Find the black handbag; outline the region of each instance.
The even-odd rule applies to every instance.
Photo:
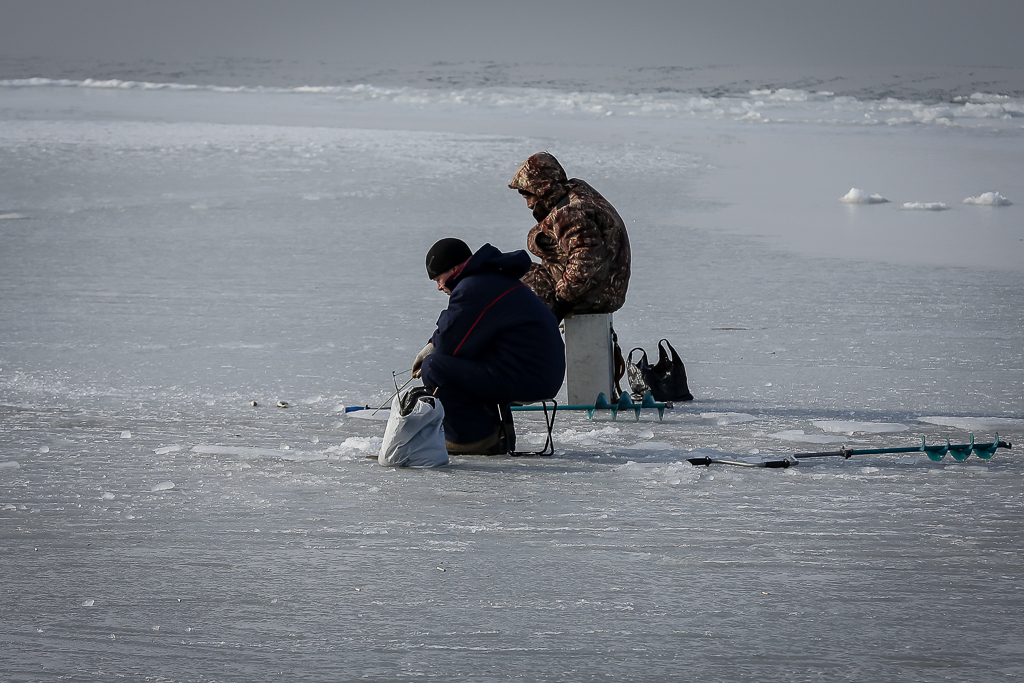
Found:
[[[685,367],[679,356],[666,338],[658,342],[659,360],[654,366],[650,366],[645,349],[637,347],[630,351],[626,365],[627,376],[632,394],[638,399],[648,390],[656,401],[689,401],[694,399],[688,388]],[[638,361],[633,363],[633,354],[639,350],[642,354]]]

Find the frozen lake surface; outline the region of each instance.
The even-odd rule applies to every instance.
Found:
[[[149,84],[129,74],[106,84],[63,73],[15,74],[0,84],[0,651],[4,680],[440,680],[985,681],[1024,678],[1021,439],[1024,429],[1024,104],[1019,90],[966,91],[940,102],[892,82],[846,94],[782,88],[715,95],[709,85],[686,91],[474,81],[453,65],[449,85],[397,84],[303,88],[281,81],[192,88]],[[685,359],[695,400],[657,418],[559,413],[552,459],[458,458],[440,470],[387,470],[374,461],[385,423],[346,416],[342,406],[382,404],[431,331],[444,299],[424,276],[421,255],[440,236],[523,249],[531,215],[506,184],[525,156],[544,148],[610,199],[625,219],[634,251],[634,281],[615,323],[624,351],[668,338]],[[987,460],[932,462],[922,454],[823,459],[785,470],[689,466],[686,457],[775,458],[802,451],[994,439],[1016,443]],[[520,437],[540,445],[540,418],[521,419]],[[886,203],[840,202],[853,188]],[[943,211],[905,210],[907,204],[945,204]]]

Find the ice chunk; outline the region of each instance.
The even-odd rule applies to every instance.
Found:
[[[16,461],[5,461],[0,463],[0,469],[16,469],[20,468],[20,463]]]
[[[905,210],[914,210],[937,211],[947,210],[949,208],[945,203],[939,202],[908,202],[903,204],[901,208]]]
[[[109,492],[106,492],[102,494],[101,499],[104,500],[111,500],[115,499],[115,495]]]
[[[151,487],[151,492],[157,492],[169,490],[173,489],[175,486],[174,482],[170,481],[165,481],[155,485]]]
[[[82,602],[82,607],[90,607],[94,606],[95,602],[96,601],[92,599],[88,599]]]
[[[614,471],[621,474],[638,479],[651,479],[671,486],[692,483],[700,479],[700,472],[694,467],[688,463],[683,462],[661,463],[640,463],[633,461],[628,461],[625,465],[618,467]]]
[[[123,430],[120,435],[120,438],[124,439],[128,439],[132,438],[132,434],[131,434],[130,430]]]
[[[41,446],[38,450],[39,453],[44,454],[49,452],[50,450],[48,446],[44,445],[45,446]]]
[[[838,443],[842,443],[848,440],[844,437],[809,434],[805,434],[803,430],[784,430],[768,435],[769,437],[787,441],[822,444]]]
[[[963,200],[964,204],[991,206],[1008,206],[1012,204],[1010,200],[1003,196],[998,192],[987,192],[975,197],[968,197]]]
[[[158,448],[154,450],[154,454],[161,455],[176,452],[181,450],[181,445],[172,445]]]
[[[875,204],[886,203],[890,201],[878,194],[869,195],[864,190],[857,188],[851,188],[847,194],[840,198],[840,201],[851,204]]]
[[[858,432],[863,433],[890,433],[908,431],[908,426],[898,423],[882,423],[849,421],[827,420],[813,420],[812,424],[822,430],[828,432],[843,433],[851,435]]]

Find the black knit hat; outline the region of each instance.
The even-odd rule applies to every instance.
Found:
[[[429,250],[426,255],[426,268],[429,279],[434,279],[452,268],[461,264],[472,256],[472,251],[464,241],[456,238],[445,238],[436,242]]]

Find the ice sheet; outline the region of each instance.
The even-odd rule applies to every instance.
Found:
[[[773,680],[995,680],[1020,672],[1022,465],[1016,448],[959,463],[906,455],[830,458],[785,469],[692,467],[686,458],[776,459],[821,443],[871,448],[999,438],[1017,443],[1024,432],[1024,264],[1019,204],[988,210],[960,202],[983,187],[1022,195],[1019,99],[977,93],[956,101],[847,97],[792,86],[724,94],[478,85],[319,88],[147,87],[139,77],[0,86],[0,217],[0,265],[0,553],[6,597],[0,604],[5,672],[12,680],[121,677],[178,680],[508,679]],[[441,471],[392,471],[375,464],[384,423],[336,407],[382,404],[423,343],[445,301],[422,273],[422,252],[441,235],[521,249],[532,220],[521,199],[505,186],[523,157],[546,148],[615,203],[629,227],[635,268],[627,304],[614,318],[624,349],[669,338],[684,358],[695,400],[658,415],[558,413],[554,458],[458,458]],[[851,185],[893,201],[871,207],[835,201]],[[546,432],[538,415],[516,415],[522,441],[541,443]],[[943,200],[947,212],[899,211],[902,202]]]

